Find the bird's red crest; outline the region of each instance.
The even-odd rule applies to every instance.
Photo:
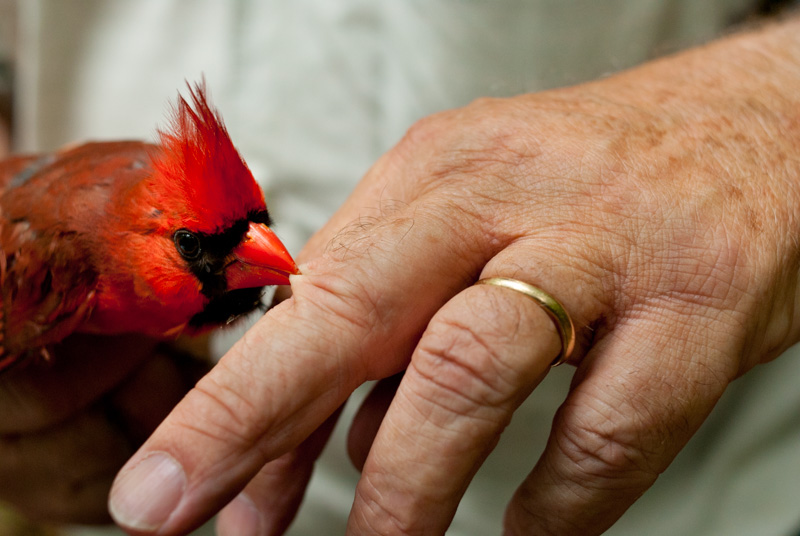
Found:
[[[264,210],[265,206],[263,195],[252,174],[233,144],[218,112],[209,104],[204,82],[189,87],[191,105],[179,95],[169,130],[159,130],[162,152],[154,161],[155,169],[163,180],[153,186],[157,188],[168,188],[159,196],[165,210],[183,214],[182,223],[196,231],[212,233],[252,212]],[[184,206],[174,206],[176,200],[183,200]]]

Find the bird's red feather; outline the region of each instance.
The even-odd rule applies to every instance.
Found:
[[[218,113],[209,104],[203,83],[189,88],[189,101],[179,97],[169,128],[160,132],[160,145],[132,142],[87,143],[44,156],[16,157],[0,162],[0,372],[24,355],[30,355],[76,331],[103,333],[137,332],[158,336],[177,334],[212,300],[193,269],[176,249],[174,238],[178,230],[187,229],[205,236],[242,228],[242,240],[251,218],[268,219],[264,197],[253,176],[235,148]],[[214,272],[217,278],[233,259],[220,258]]]
[[[205,233],[212,233],[224,227],[247,212],[254,212],[266,210],[263,195],[251,172],[233,144],[219,114],[209,106],[205,86],[201,83],[190,89],[191,106],[183,97],[179,97],[169,129],[160,131],[161,154],[154,158],[153,164],[157,173],[146,183],[150,191],[158,196],[159,205],[180,215],[184,226]]]

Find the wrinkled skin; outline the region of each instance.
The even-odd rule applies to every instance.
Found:
[[[362,472],[350,518],[349,534],[443,534],[471,477],[522,400],[537,386],[561,348],[551,322],[537,306],[520,294],[490,286],[471,286],[479,277],[510,276],[546,289],[563,303],[576,323],[580,340],[569,362],[577,368],[572,388],[556,416],[548,446],[507,507],[506,534],[598,534],[608,527],[650,486],[698,428],[730,382],[759,363],[773,359],[798,339],[797,309],[800,106],[796,89],[800,83],[800,24],[794,22],[734,38],[588,85],[503,100],[485,100],[425,119],[373,167],[344,206],[304,249],[302,275],[292,277],[293,295],[258,322],[179,405],[120,473],[111,496],[112,513],[132,533],[183,534],[245,491],[223,512],[218,525],[229,533],[280,533],[291,519],[334,412],[359,384],[406,371],[395,392],[386,383],[371,397],[353,425],[350,452]]]

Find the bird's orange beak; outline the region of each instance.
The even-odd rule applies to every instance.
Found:
[[[289,276],[300,272],[287,249],[267,225],[250,222],[247,233],[242,241],[232,252],[234,259],[225,269],[225,273],[229,290],[257,287],[269,285],[284,285],[289,284]]]

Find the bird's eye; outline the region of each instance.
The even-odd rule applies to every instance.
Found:
[[[181,256],[188,260],[196,259],[201,254],[201,247],[199,238],[194,234],[184,229],[176,231],[173,237],[176,247]]]

